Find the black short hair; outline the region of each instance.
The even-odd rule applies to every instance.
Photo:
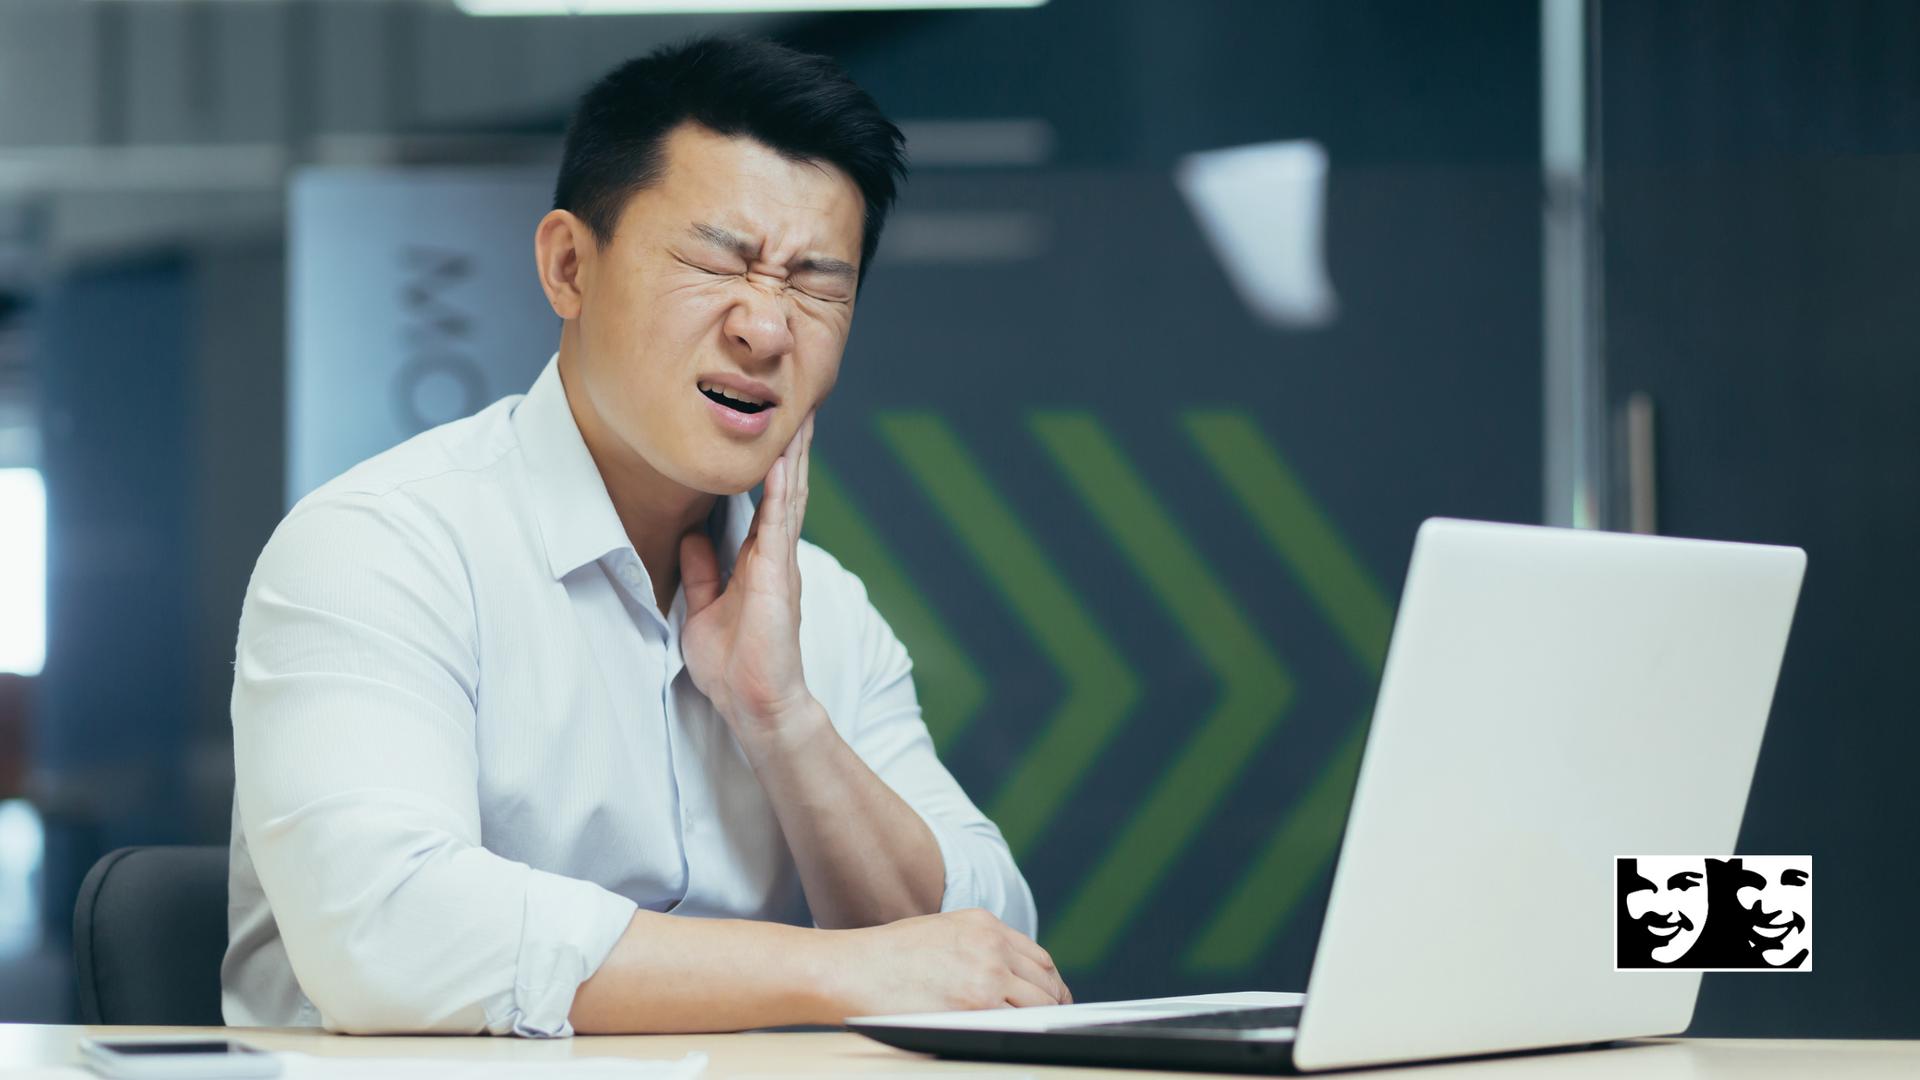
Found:
[[[906,169],[902,133],[883,115],[875,101],[831,58],[801,52],[772,42],[709,35],[626,62],[598,81],[582,96],[568,126],[553,206],[581,217],[602,245],[612,239],[620,216],[633,194],[661,180],[665,167],[664,144],[669,133],[690,120],[725,136],[748,136],[789,159],[830,162],[848,173],[861,190],[865,205],[860,274],[863,280]]]

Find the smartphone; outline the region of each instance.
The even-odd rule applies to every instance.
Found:
[[[237,1041],[219,1038],[81,1038],[77,1044],[88,1066],[105,1077],[129,1080],[167,1080],[173,1078],[268,1078],[280,1075],[281,1065],[276,1055]]]

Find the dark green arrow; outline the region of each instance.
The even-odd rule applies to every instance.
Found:
[[[1243,969],[1259,957],[1288,920],[1307,891],[1329,863],[1341,840],[1368,725],[1362,720],[1354,728],[1271,837],[1268,844],[1187,953],[1184,965],[1193,971],[1229,971]]]
[[[1197,411],[1184,414],[1183,423],[1192,438],[1290,570],[1372,677],[1379,678],[1391,631],[1394,608],[1283,458],[1269,445],[1251,419],[1241,412]]]
[[[1017,857],[1031,848],[1130,712],[1138,696],[1138,682],[1119,653],[944,420],[930,413],[881,413],[876,419],[880,432],[1063,678],[1067,694],[986,809]]]
[[[869,598],[907,650],[914,667],[914,681],[925,721],[937,749],[944,749],[961,732],[986,698],[987,684],[975,665],[916,587],[815,450],[811,457],[809,492],[804,533],[862,580]]]
[[[1060,469],[1218,679],[1222,693],[1194,735],[1135,812],[1046,937],[1046,944],[1060,967],[1083,969],[1096,967],[1237,778],[1258,746],[1279,722],[1295,694],[1292,677],[1094,417],[1080,413],[1040,413],[1031,418],[1033,429]]]
[[[1374,679],[1380,676],[1391,633],[1394,608],[1292,469],[1246,414],[1229,411],[1195,411],[1182,417],[1187,431],[1248,514],[1363,667]],[[1289,919],[1308,888],[1336,856],[1368,727],[1364,715],[1303,797],[1281,821],[1263,850],[1187,952],[1186,965],[1196,971],[1239,970],[1253,964]]]

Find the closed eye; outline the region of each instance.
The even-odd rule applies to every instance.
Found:
[[[849,303],[853,298],[831,287],[814,286],[810,287],[803,283],[793,283],[791,287],[809,297],[826,303]]]
[[[705,274],[721,277],[741,276],[745,271],[745,267],[725,268],[681,257],[676,257],[681,264],[689,268]]]

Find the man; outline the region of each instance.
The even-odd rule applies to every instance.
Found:
[[[1692,966],[1710,969],[1743,969],[1796,968],[1809,957],[1810,934],[1795,953],[1784,953],[1782,935],[1791,930],[1806,930],[1806,918],[1797,915],[1785,902],[1788,892],[1799,892],[1795,900],[1808,904],[1800,910],[1810,913],[1810,889],[1805,887],[1806,877],[1796,872],[1788,889],[1772,889],[1768,871],[1802,861],[1791,857],[1738,857],[1706,860],[1711,905],[1710,926],[1689,958]],[[1774,905],[1770,911],[1762,907],[1763,898]]]
[[[801,540],[814,410],[834,386],[858,291],[903,169],[899,133],[834,64],[775,46],[707,39],[624,65],[586,93],[570,126],[554,205],[535,235],[540,280],[563,324],[559,351],[529,393],[423,435],[350,471],[296,505],[261,556],[242,612],[233,703],[237,784],[224,1008],[231,1024],[319,1024],[336,1030],[518,1033],[697,1031],[827,1021],[865,1013],[1051,1004],[1070,998],[1034,933],[1032,899],[1001,838],[935,758],[914,698],[907,656],[848,572]]]
[[[1617,967],[1626,968],[1685,966],[1682,961],[1695,946],[1708,922],[1709,904],[1704,857],[1657,856],[1617,859],[1620,901],[1616,937]]]
[[[1770,967],[1797,970],[1810,970],[1812,888],[1810,879],[1811,857],[1781,856],[1744,858],[1744,869],[1758,876],[1759,882],[1749,881],[1736,889],[1736,902],[1747,914],[1763,961]]]

